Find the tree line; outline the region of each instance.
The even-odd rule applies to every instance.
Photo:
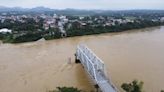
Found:
[[[144,83],[142,81],[134,80],[130,83],[123,83],[121,86],[122,89],[126,92],[144,92],[143,89],[143,87]],[[51,92],[86,92],[86,91],[78,89],[79,88],[69,87],[58,87],[54,90],[48,91]],[[164,92],[164,90],[159,91],[162,92]],[[90,92],[94,92],[96,91],[92,91]]]
[[[28,19],[27,22],[22,24],[18,22],[14,23],[10,23],[7,21],[2,24],[0,24],[0,28],[8,28],[13,30],[13,32],[11,33],[0,33],[0,38],[3,42],[14,43],[28,42],[32,41],[36,41],[42,38],[44,38],[47,40],[53,39],[57,39],[62,38],[60,31],[58,28],[51,28],[47,30],[44,30],[42,26],[43,26],[42,23],[43,21],[41,20],[40,22],[36,23],[32,20],[30,19]],[[137,20],[132,23],[133,22],[129,22],[124,24],[118,24],[111,26],[104,26],[100,25],[96,26],[92,26],[89,24],[85,25],[87,26],[78,27],[80,26],[76,23],[73,23],[71,28],[67,29],[66,28],[67,37],[79,36],[95,34],[107,33],[114,32],[120,32],[133,29],[138,29],[148,27],[159,26],[164,25],[164,22],[162,22],[158,21],[154,22],[150,20]]]

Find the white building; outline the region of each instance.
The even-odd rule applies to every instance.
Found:
[[[80,16],[79,19],[82,20],[86,17]]]
[[[66,16],[61,15],[59,18],[62,19],[66,19]]]
[[[54,13],[53,18],[58,18],[57,14],[55,14]]]
[[[164,17],[163,17],[160,19],[162,23],[163,21],[164,23]]]
[[[0,29],[0,33],[8,33],[6,32],[10,33],[13,31],[6,28],[2,28],[4,29]]]

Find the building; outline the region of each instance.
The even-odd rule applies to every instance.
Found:
[[[11,33],[13,31],[6,28],[2,28],[4,29],[0,29],[0,33]]]
[[[164,22],[164,17],[161,17],[160,21],[163,22]]]

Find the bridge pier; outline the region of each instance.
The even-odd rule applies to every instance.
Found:
[[[95,86],[94,84],[94,86],[96,90],[96,92],[99,92],[99,87],[97,83]]]
[[[76,53],[75,56],[75,62],[76,64],[81,63],[79,59],[78,60]]]

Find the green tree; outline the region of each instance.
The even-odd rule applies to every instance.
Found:
[[[82,91],[76,88],[72,87],[57,87],[57,90],[49,91],[50,92],[82,92]]]
[[[123,83],[121,86],[121,88],[127,92],[142,92],[143,84],[142,80],[141,82],[136,81],[138,80],[133,80],[135,81],[132,81],[132,83]]]

